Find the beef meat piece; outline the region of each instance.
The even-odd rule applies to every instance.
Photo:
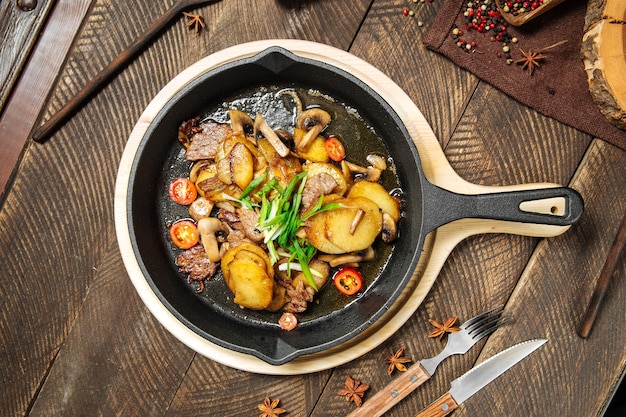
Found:
[[[307,179],[302,195],[302,210],[305,211],[317,203],[321,195],[330,194],[337,185],[338,185],[335,179],[330,175],[326,173],[320,173]]]
[[[176,257],[176,263],[180,272],[189,274],[188,279],[190,283],[194,281],[199,282],[198,294],[204,290],[204,281],[212,278],[215,274],[219,265],[210,261],[207,257],[203,245],[197,245],[189,249],[185,250]]]
[[[198,128],[192,129],[191,141],[189,147],[186,151],[185,158],[190,161],[195,161],[205,159],[214,160],[216,155],[218,145],[221,141],[232,133],[231,127],[227,124],[219,123],[210,120],[199,123]]]
[[[300,313],[306,311],[309,302],[312,302],[315,292],[312,288],[305,284],[300,280],[295,288],[291,284],[284,285],[286,289],[286,295],[289,301],[283,306],[283,312]]]
[[[257,211],[240,208],[236,211],[239,217],[242,226],[246,236],[248,238],[254,242],[261,242],[264,238],[264,234],[257,229],[258,218],[259,216]]]

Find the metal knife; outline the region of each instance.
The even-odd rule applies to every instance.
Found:
[[[416,417],[442,417],[448,415],[462,403],[513,366],[547,342],[547,339],[537,339],[520,343],[504,350],[473,368],[460,377],[452,381],[450,390],[445,394],[419,413]]]

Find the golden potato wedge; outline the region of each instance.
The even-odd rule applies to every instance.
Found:
[[[376,203],[383,212],[389,214],[394,221],[398,222],[400,215],[400,204],[398,200],[389,194],[387,190],[382,185],[378,183],[366,181],[358,181],[351,187],[347,195],[348,198],[361,197],[365,197]]]
[[[221,267],[222,273],[227,284],[230,288],[229,282],[230,278],[230,264],[236,259],[243,259],[247,258],[254,260],[258,263],[260,258],[264,262],[261,266],[265,269],[269,277],[272,279],[274,278],[274,269],[271,264],[269,257],[263,248],[251,242],[242,242],[242,243],[227,250],[223,256],[221,262]]]
[[[313,281],[314,281],[318,290],[321,289],[328,279],[330,275],[330,268],[328,263],[322,261],[317,259],[313,259],[309,264],[309,269],[315,270],[321,274],[321,276],[315,275],[317,274],[312,274]],[[303,273],[299,272],[293,277],[292,283],[292,287],[296,287],[299,281],[303,281],[304,285],[309,285],[307,280]]]
[[[297,155],[301,158],[312,162],[316,162],[325,163],[329,161],[329,157],[325,147],[325,137],[319,136],[313,140],[306,150],[299,151]],[[299,143],[305,135],[306,131],[302,129],[294,128],[294,142]]]
[[[229,155],[230,165],[230,170],[232,178],[232,182],[241,188],[242,190],[245,189],[254,177],[254,160],[253,156],[246,146],[240,142],[234,145]]]
[[[254,262],[250,260],[239,260],[235,259],[229,265],[230,283],[229,287],[235,296],[233,301],[240,306],[255,310],[262,310],[268,307],[273,300],[275,282],[269,278],[265,269]]]
[[[265,310],[273,312],[280,310],[284,305],[287,301],[286,294],[286,290],[283,286],[275,285],[274,290],[273,297],[271,302],[265,309]]]
[[[356,197],[354,198],[344,198],[335,200],[336,203],[340,203],[345,207],[319,213],[310,218],[304,227],[308,241],[320,251],[331,254],[338,254],[366,249],[372,244],[382,229],[382,214],[377,204],[365,197]],[[359,210],[363,212],[359,222],[356,226],[353,224]]]

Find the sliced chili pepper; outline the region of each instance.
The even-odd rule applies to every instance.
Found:
[[[190,205],[197,197],[197,190],[195,184],[187,178],[177,178],[172,180],[169,186],[168,192],[171,199],[175,202],[182,205]]]
[[[363,285],[363,279],[361,274],[357,270],[353,268],[345,267],[336,272],[333,279],[334,283],[336,287],[342,294],[347,295],[354,295],[362,289]]]
[[[346,156],[344,146],[338,138],[334,136],[331,136],[326,139],[325,144],[325,148],[328,155],[333,161],[339,162],[343,160]]]
[[[175,245],[182,249],[188,249],[196,245],[199,241],[199,236],[197,227],[195,223],[189,220],[179,220],[173,224],[170,228],[170,237]]]

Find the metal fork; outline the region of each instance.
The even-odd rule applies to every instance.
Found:
[[[503,304],[474,317],[461,324],[460,331],[449,334],[446,346],[439,354],[431,358],[418,361],[399,377],[394,380],[371,398],[365,401],[363,405],[352,412],[347,417],[365,416],[370,417],[378,417],[395,405],[431,377],[440,363],[445,359],[454,354],[464,354],[481,339],[491,334],[502,325],[512,320],[510,315],[503,315]]]

